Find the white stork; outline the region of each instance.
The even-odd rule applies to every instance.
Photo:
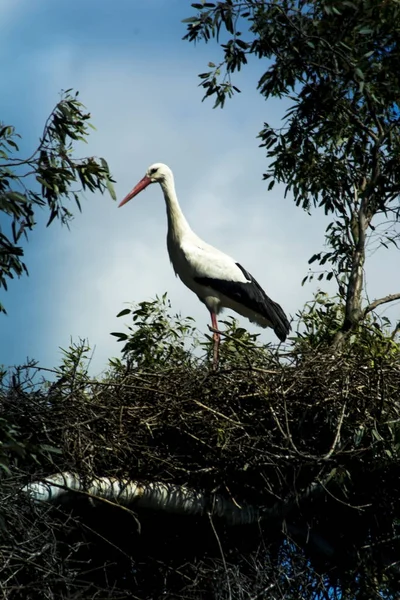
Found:
[[[163,190],[166,206],[168,222],[167,244],[170,260],[175,272],[186,286],[193,291],[209,310],[214,332],[214,369],[218,364],[218,352],[220,337],[218,330],[217,316],[225,306],[264,328],[271,327],[281,342],[285,340],[290,330],[290,324],[281,306],[270,299],[252,275],[232,258],[200,239],[191,229],[180,207],[176,194],[173,174],[169,167],[161,163],[156,163],[149,167],[145,175],[119,205],[120,208],[150,184],[158,182]]]

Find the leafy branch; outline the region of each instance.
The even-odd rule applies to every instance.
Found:
[[[38,208],[46,208],[49,214],[47,227],[56,219],[67,225],[73,215],[67,203],[72,199],[81,212],[80,196],[82,192],[88,191],[92,192],[108,190],[112,198],[116,199],[111,175],[106,161],[102,158],[91,157],[81,158],[74,157],[74,145],[79,142],[87,142],[90,128],[95,129],[90,122],[90,115],[78,98],[78,92],[72,94],[72,90],[66,90],[46,121],[38,146],[28,158],[22,158],[12,155],[20,151],[16,140],[20,137],[12,126],[0,124],[0,210],[6,217],[0,230],[0,288],[7,290],[7,280],[28,273],[28,269],[23,259],[24,253],[21,242],[36,225],[35,216]],[[0,312],[6,312],[4,306],[0,303]]]

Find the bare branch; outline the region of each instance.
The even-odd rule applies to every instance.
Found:
[[[364,313],[364,317],[370,312],[374,310],[379,306],[383,304],[391,302],[395,300],[399,300],[400,298],[400,293],[395,293],[397,294],[392,294],[376,300],[371,303],[365,308]]]
[[[326,455],[324,457],[325,460],[327,460],[331,457],[337,446],[340,440],[340,436],[341,430],[343,423],[346,407],[347,407],[346,402],[344,402],[339,420],[334,440],[330,449]]]

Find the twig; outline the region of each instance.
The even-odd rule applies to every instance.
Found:
[[[222,546],[219,537],[215,528],[211,514],[208,511],[208,517],[219,548],[221,556],[225,571],[228,590],[228,596],[229,600],[232,600],[231,585],[230,587],[229,575],[227,567],[227,565]]]
[[[227,333],[214,328],[208,324],[208,328],[211,332],[220,334],[233,342],[241,346],[247,350],[250,350],[254,352],[258,351],[260,349],[257,347],[253,347],[248,345],[242,341]]]
[[[328,460],[332,455],[339,441],[340,437],[341,430],[344,418],[344,416],[346,408],[346,401],[343,405],[342,409],[337,428],[335,437],[331,447],[327,454],[323,457],[323,460]]]
[[[326,487],[322,481],[318,480],[318,484],[335,500],[343,505],[351,508],[357,510],[363,510],[369,507],[373,505],[371,503],[363,505],[360,505],[354,506],[342,500],[330,492]]]
[[[207,406],[199,401],[192,398],[192,402],[205,409],[221,417],[235,425],[239,426],[243,428],[244,428],[243,424],[228,417],[222,413],[213,409],[212,408]]]

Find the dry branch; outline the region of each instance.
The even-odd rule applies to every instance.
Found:
[[[235,359],[217,374],[199,366],[174,365],[148,370],[132,367],[98,382],[82,377],[73,388],[68,381],[50,390],[19,380],[3,391],[0,401],[1,417],[15,424],[13,445],[22,442],[24,449],[10,465],[11,474],[3,474],[0,489],[0,512],[8,523],[3,535],[0,593],[10,598],[10,589],[22,590],[16,600],[79,597],[125,598],[127,584],[137,598],[162,597],[166,588],[171,597],[228,597],[228,582],[233,598],[242,598],[237,590],[248,589],[247,597],[255,597],[271,585],[292,587],[294,580],[305,589],[317,572],[335,574],[344,566],[361,580],[372,557],[386,572],[395,570],[400,549],[396,521],[400,516],[399,404],[400,372],[395,357],[365,355],[309,351],[308,355],[285,354],[285,365],[279,365],[276,355],[254,353],[254,363],[246,370],[246,362]],[[288,564],[296,563],[297,579],[285,578]],[[205,586],[218,584],[225,588],[207,596]],[[271,557],[283,552],[287,558],[278,568]],[[96,582],[95,591],[87,593],[83,579]]]

